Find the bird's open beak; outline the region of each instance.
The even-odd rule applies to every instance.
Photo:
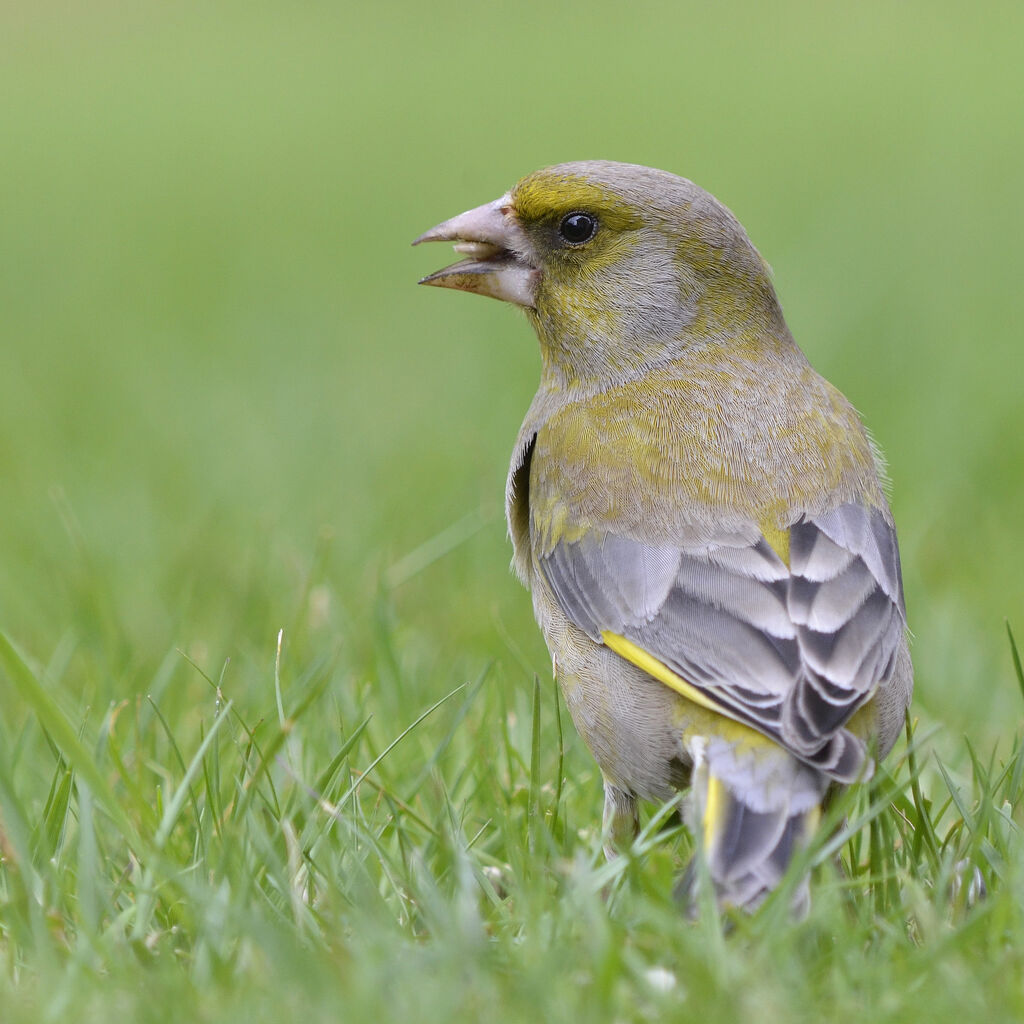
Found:
[[[455,250],[467,258],[423,278],[419,283],[474,292],[530,308],[534,307],[539,271],[531,261],[529,243],[514,215],[510,196],[506,194],[497,200],[458,215],[438,225],[417,238],[412,245],[433,241],[452,241]]]

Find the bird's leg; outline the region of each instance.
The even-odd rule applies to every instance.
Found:
[[[606,858],[610,860],[626,850],[632,843],[639,831],[639,823],[636,797],[605,780],[604,785],[605,799],[603,817],[603,847]]]

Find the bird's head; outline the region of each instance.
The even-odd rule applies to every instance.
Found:
[[[585,161],[554,166],[530,174],[499,199],[446,220],[414,242],[451,241],[464,259],[423,279],[420,283],[474,292],[511,302],[526,309],[540,340],[546,379],[553,386],[599,388],[672,359],[689,345],[726,342],[738,333],[784,327],[767,266],[732,213],[708,193],[684,178],[646,167],[603,161]]]

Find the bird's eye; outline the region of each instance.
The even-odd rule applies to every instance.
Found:
[[[568,243],[574,245],[580,245],[590,240],[594,235],[598,226],[597,219],[592,215],[581,212],[572,212],[563,217],[559,226],[559,235]]]

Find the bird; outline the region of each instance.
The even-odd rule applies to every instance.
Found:
[[[868,780],[900,734],[914,689],[900,559],[881,454],[848,399],[814,370],[787,327],[768,266],[731,210],[690,180],[641,165],[595,160],[559,164],[529,174],[499,198],[444,221],[412,243],[449,241],[462,259],[419,282],[501,299],[524,310],[541,346],[541,380],[514,445],[505,493],[514,572],[527,587],[564,701],[604,780],[603,844],[609,858],[627,849],[639,830],[638,801],[683,801],[696,852],[678,889],[692,909],[708,879],[718,910],[755,911],[779,885],[791,861],[817,834],[823,805],[837,789]],[[809,881],[805,867],[791,893],[794,914],[808,911]]]

